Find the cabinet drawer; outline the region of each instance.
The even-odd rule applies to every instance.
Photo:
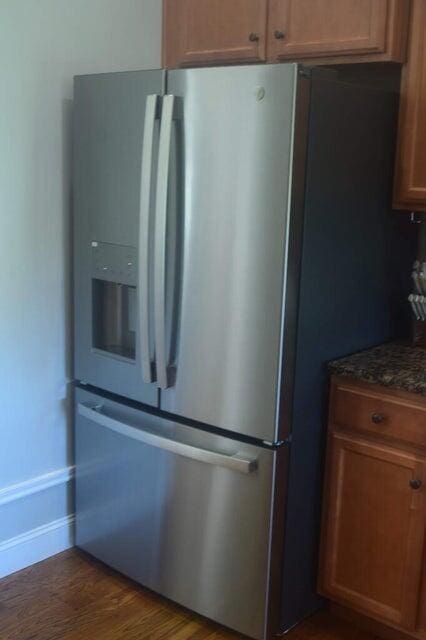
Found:
[[[340,382],[336,382],[333,391],[334,396],[331,406],[331,423],[339,427],[349,428],[393,439],[407,442],[413,445],[426,446],[426,404],[417,403],[398,395],[374,390],[373,388],[353,386]]]

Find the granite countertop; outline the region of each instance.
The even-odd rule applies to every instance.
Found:
[[[329,363],[329,370],[336,375],[350,377],[366,382],[402,390],[426,396],[426,348],[412,347],[394,343],[387,343]]]

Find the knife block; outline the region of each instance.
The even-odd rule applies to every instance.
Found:
[[[426,348],[426,321],[415,320],[413,323],[413,346],[421,347]]]

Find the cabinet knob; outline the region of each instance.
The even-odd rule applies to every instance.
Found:
[[[409,481],[409,485],[411,489],[416,490],[420,489],[420,488],[422,485],[422,481],[417,479],[413,479]]]
[[[385,416],[382,414],[378,413],[374,413],[371,415],[371,419],[374,424],[378,424],[382,423],[385,419]]]
[[[259,41],[259,35],[257,33],[253,32],[251,32],[248,37],[249,41],[251,42],[255,42]]]
[[[283,31],[277,30],[274,32],[274,36],[277,40],[281,40],[285,38],[285,32]]]

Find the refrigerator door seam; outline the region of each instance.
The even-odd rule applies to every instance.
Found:
[[[155,343],[157,371],[157,386],[161,389],[165,389],[169,386],[167,366],[167,354],[165,318],[166,308],[166,243],[167,221],[168,187],[170,160],[172,126],[175,100],[175,95],[166,95],[163,99],[160,134],[156,196],[155,235],[154,278],[155,283],[154,290]]]
[[[286,221],[286,229],[284,241],[283,267],[282,274],[282,295],[281,318],[280,343],[280,354],[278,362],[275,412],[275,439],[279,439],[280,429],[280,404],[281,390],[283,379],[283,374],[282,370],[284,355],[285,327],[286,313],[288,304],[288,271],[289,247],[292,219],[292,209],[291,205],[293,192],[293,169],[295,138],[294,124],[297,105],[298,68],[295,64],[294,69],[292,105],[292,132],[289,153],[291,170],[289,174],[289,181],[287,199],[285,203]]]

